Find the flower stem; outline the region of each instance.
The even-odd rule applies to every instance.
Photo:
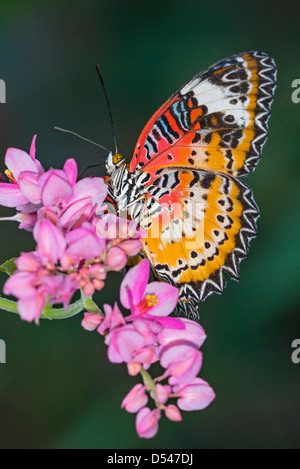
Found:
[[[105,316],[104,314],[96,304],[93,300],[91,296],[88,297],[84,295],[83,291],[81,289],[81,301],[84,309],[87,311],[91,313],[94,313],[102,315],[103,317]]]
[[[53,320],[66,319],[70,318],[80,313],[85,309],[83,304],[81,300],[79,300],[69,306],[68,310],[67,310],[63,308],[57,309],[50,307],[46,307],[41,316],[41,319]]]
[[[143,379],[145,386],[149,388],[152,391],[153,397],[155,401],[157,407],[159,407],[159,403],[157,397],[155,385],[155,383],[148,372],[142,367],[140,371],[140,373]]]
[[[81,299],[75,302],[75,303],[71,304],[68,310],[63,309],[65,308],[56,309],[51,307],[52,306],[47,306],[44,310],[41,316],[41,319],[53,320],[60,319],[67,319],[76,315],[83,311],[85,309]],[[0,297],[0,309],[15,314],[19,314],[17,307],[17,302]]]
[[[2,297],[0,297],[0,309],[2,309],[2,310],[16,314],[19,314],[17,308],[17,303],[11,300],[6,299]]]

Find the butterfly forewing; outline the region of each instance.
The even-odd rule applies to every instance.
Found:
[[[180,89],[151,119],[142,133],[136,147],[130,170],[138,168],[149,172],[154,180],[162,168],[178,166],[217,171],[238,176],[246,175],[254,169],[260,157],[262,147],[267,137],[267,124],[275,87],[276,71],[274,62],[268,55],[258,52],[247,52],[221,61],[212,67],[198,75]]]

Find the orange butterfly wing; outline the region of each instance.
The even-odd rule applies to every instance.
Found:
[[[267,138],[268,129],[267,124],[276,84],[276,67],[274,62],[267,54],[256,52],[247,52],[224,60],[198,75],[185,85],[157,111],[144,129],[138,141],[130,167],[131,172],[137,168],[149,172],[154,179],[160,169],[179,166],[218,171],[236,176],[246,175],[254,169],[260,158],[263,145]]]
[[[244,176],[253,171],[260,158],[262,147],[267,138],[267,124],[276,84],[276,68],[272,59],[264,53],[247,52],[224,60],[198,75],[171,97],[151,119],[140,136],[130,167],[130,172],[139,171],[148,175],[146,179],[147,192],[142,211],[132,208],[132,217],[149,233],[144,240],[144,251],[158,277],[178,286],[180,290],[180,305],[188,315],[197,315],[197,304],[213,292],[222,293],[226,283],[223,275],[225,271],[234,279],[239,279],[239,262],[247,255],[250,239],[256,235],[256,222],[258,211],[249,188],[235,177]],[[134,212],[140,212],[136,218]]]

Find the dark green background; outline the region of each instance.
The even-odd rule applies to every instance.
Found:
[[[105,153],[75,138],[53,131],[53,125],[65,126],[112,148],[112,141],[105,101],[94,70],[94,63],[100,62],[111,98],[120,149],[129,159],[139,134],[151,114],[182,84],[202,69],[229,55],[247,50],[262,50],[272,55],[278,66],[278,85],[270,123],[270,137],[264,149],[262,160],[254,174],[247,178],[261,211],[258,238],[253,241],[248,259],[242,263],[240,284],[230,281],[224,295],[211,297],[201,306],[201,322],[209,335],[204,349],[204,365],[201,376],[209,381],[216,391],[218,399],[204,412],[185,413],[183,423],[162,422],[159,434],[153,441],[139,440],[135,434],[134,417],[120,409],[121,400],[137,380],[128,377],[125,367],[109,364],[100,335],[87,333],[80,328],[80,318],[58,322],[42,322],[38,328],[4,312],[0,312],[0,338],[7,342],[7,365],[0,365],[0,448],[300,448],[300,367],[291,362],[291,342],[300,336],[299,294],[300,286],[299,214],[300,106],[291,102],[292,81],[300,77],[299,2],[253,1],[111,1],[106,0],[66,1],[10,1],[0,6],[0,77],[7,83],[7,104],[0,104],[0,136],[1,170],[6,147],[13,146],[28,150],[33,134],[38,133],[38,156],[45,167],[61,167],[66,157],[75,156],[80,167],[99,161]],[[1,261],[34,247],[30,235],[18,229],[17,224],[1,223]],[[117,297],[116,284],[121,279],[116,275],[101,294],[100,301],[112,302]]]

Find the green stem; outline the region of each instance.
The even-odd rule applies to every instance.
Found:
[[[149,387],[151,390],[153,394],[155,402],[158,408],[159,404],[157,398],[156,392],[155,383],[148,372],[142,368],[141,369],[140,373],[143,379],[145,385]]]
[[[2,309],[2,310],[16,314],[19,314],[17,308],[17,303],[13,301],[0,297],[0,309]]]
[[[84,295],[83,291],[81,289],[81,299],[83,307],[88,312],[102,315],[104,318],[104,314],[96,304],[93,300],[91,296],[88,297]]]
[[[58,309],[46,307],[41,316],[41,319],[53,320],[66,319],[70,318],[80,313],[85,309],[83,304],[81,300],[79,300],[69,306],[68,311],[63,308]]]
[[[41,316],[41,319],[53,320],[58,319],[67,319],[72,317],[82,312],[85,308],[81,299],[75,302],[75,303],[71,304],[68,310],[63,309],[65,308],[56,309],[49,306],[46,307]],[[6,299],[7,298],[0,297],[0,309],[11,313],[18,314],[17,303],[14,301]]]

